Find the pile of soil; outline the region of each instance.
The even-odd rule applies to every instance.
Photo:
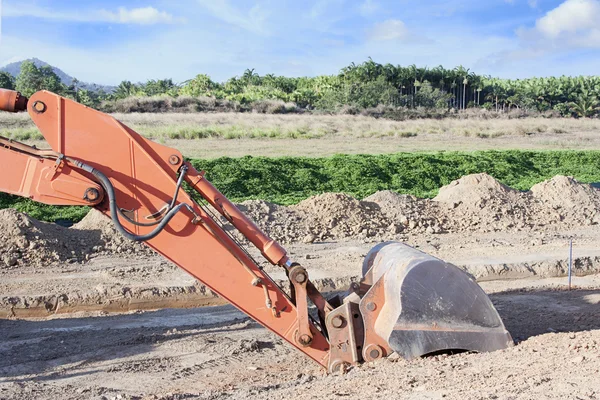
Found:
[[[0,213],[0,268],[11,268],[26,264],[37,266],[59,261],[73,262],[84,259],[93,246],[88,243],[87,237],[81,237],[55,224],[44,223],[33,219],[13,209],[2,209]]]
[[[467,230],[491,231],[498,230],[507,230],[513,228],[521,229],[533,225],[532,215],[537,214],[537,208],[532,201],[531,194],[517,191],[499,182],[491,176],[483,173],[464,176],[441,188],[438,194],[433,200],[442,206],[440,211],[444,213],[448,224],[444,230],[460,232]]]
[[[370,203],[379,207],[383,215],[393,224],[397,227],[397,231],[404,231],[434,233],[440,233],[447,229],[447,221],[438,204],[426,199],[419,199],[414,196],[400,194],[387,190],[385,191],[380,191],[364,199],[362,203]]]
[[[377,237],[386,232],[396,234],[401,228],[391,222],[381,211],[379,205],[369,202],[360,201],[346,194],[334,193],[326,193],[321,195],[311,197],[289,208],[304,213],[308,218],[307,222],[311,235],[320,240],[335,239],[340,239],[352,237],[360,239]]]
[[[139,255],[140,256],[156,254],[149,248],[142,243],[132,241],[124,237],[116,230],[112,221],[99,211],[95,209],[91,209],[89,213],[78,223],[69,229],[80,232],[85,237],[95,236],[94,251],[98,253]]]
[[[283,243],[288,243],[295,242],[304,238],[309,234],[309,228],[306,222],[308,218],[304,213],[292,210],[291,208],[285,207],[261,200],[249,200],[236,205],[242,212],[258,225],[261,230],[267,233],[270,237],[275,238]],[[238,239],[243,239],[240,234]]]
[[[241,203],[239,207],[263,230],[273,238],[283,243],[345,240],[349,239],[370,242],[401,239],[405,233],[424,234],[507,231],[563,229],[585,225],[594,225],[600,222],[600,191],[589,185],[582,184],[570,177],[559,176],[536,185],[529,192],[521,192],[505,186],[487,174],[476,174],[463,177],[440,189],[439,194],[432,200],[386,191],[378,192],[361,201],[345,194],[327,193],[309,198],[294,206],[286,207],[256,200]],[[54,224],[41,223],[13,210],[0,210],[0,267],[11,268],[25,262],[35,265],[58,261],[84,261],[98,254],[122,254],[144,257],[155,253],[143,244],[130,241],[119,234],[110,220],[94,209],[83,220],[71,228],[63,228]],[[230,226],[228,230],[236,234]],[[244,240],[238,232],[237,237]]]
[[[584,225],[593,225],[600,222],[600,191],[589,185],[582,184],[570,177],[558,176],[534,186],[531,191],[521,192],[506,186],[487,174],[481,173],[463,177],[441,188],[435,199],[419,199],[410,195],[403,195],[390,191],[380,191],[360,201],[344,194],[328,193],[312,197],[294,206],[284,207],[261,201],[244,202],[239,207],[273,238],[284,243],[353,239],[369,241],[395,240],[404,233],[427,234],[473,232],[485,232],[538,229],[562,229]]]
[[[537,216],[539,225],[544,224],[562,223],[570,225],[594,225],[600,223],[600,191],[592,186],[579,183],[573,177],[559,176],[558,176],[535,185],[531,189],[531,195],[539,204],[540,211]]]
[[[84,262],[93,257],[104,254],[126,254],[138,256],[147,256],[155,253],[142,244],[130,241],[121,236],[114,228],[111,221],[93,208],[82,221],[70,228],[66,228],[56,224],[40,222],[12,209],[2,209],[0,213],[0,268],[8,269],[17,268],[21,265],[38,266],[44,266],[58,262],[63,265],[78,262]]]
[[[326,193],[311,197],[295,205],[289,207],[281,206],[261,200],[250,200],[237,205],[243,212],[271,237],[283,243],[290,243],[302,241],[308,244],[315,241],[334,240],[350,238],[360,239],[379,238],[388,233],[395,234],[405,229],[400,223],[392,223],[375,202],[360,201],[348,195],[339,193]]]

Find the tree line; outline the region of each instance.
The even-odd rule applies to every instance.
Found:
[[[177,84],[171,79],[149,80],[144,83],[122,82],[110,93],[79,88],[77,79],[69,86],[64,85],[50,67],[37,67],[30,61],[23,62],[20,74],[15,78],[6,73],[0,72],[0,87],[18,90],[27,96],[42,88],[74,99],[89,106],[97,108],[103,103],[113,102],[132,97],[171,96],[209,97],[247,104],[259,101],[271,100],[295,103],[297,107],[308,110],[338,111],[346,107],[364,109],[382,106],[389,107],[451,109],[483,108],[499,112],[514,109],[543,112],[554,111],[566,116],[592,117],[600,114],[600,76],[568,76],[509,80],[477,74],[461,66],[452,69],[419,67],[412,65],[405,67],[388,64],[379,64],[370,59],[360,64],[351,64],[341,69],[338,74],[312,77],[288,77],[269,74],[261,76],[252,69],[248,69],[240,76],[233,77],[224,82],[215,82],[207,74],[200,74],[192,79]]]

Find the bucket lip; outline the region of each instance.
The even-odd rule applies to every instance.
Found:
[[[408,267],[420,264],[420,262],[429,261],[433,261],[445,264],[453,265],[442,260],[405,243],[397,241],[389,241],[376,244],[367,254],[363,262],[362,272],[362,276],[366,278],[369,273],[373,282],[375,282],[383,276],[389,269],[398,265],[399,260],[410,260],[404,264]]]

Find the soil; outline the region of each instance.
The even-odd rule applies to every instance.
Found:
[[[596,378],[600,372],[600,228],[600,191],[562,175],[534,186],[529,192],[514,191],[484,174],[466,176],[444,187],[433,201],[386,191],[377,193],[361,201],[342,194],[324,193],[287,208],[261,201],[244,202],[239,207],[274,238],[285,243],[292,260],[302,262],[320,291],[344,291],[358,276],[364,256],[375,243],[385,240],[400,240],[461,267],[477,279],[493,301],[518,346],[496,353],[443,355],[411,361],[391,359],[354,368],[344,375],[325,375],[320,368],[230,306],[188,308],[223,303],[216,295],[183,271],[142,246],[121,238],[108,219],[95,210],[71,229],[39,222],[13,210],[0,210],[0,318],[0,373],[0,399],[73,399],[298,398],[575,398],[599,398],[600,388]],[[574,291],[565,291],[569,239],[574,242]],[[285,272],[266,263],[261,266],[281,285],[285,282]]]
[[[590,279],[591,286],[572,291],[558,290],[556,279],[519,281],[520,289],[512,289],[483,286],[487,291],[517,343],[515,347],[493,353],[442,355],[409,361],[392,358],[354,368],[344,375],[328,375],[278,338],[231,307],[227,306],[131,313],[116,315],[78,314],[76,318],[36,320],[3,320],[0,325],[0,399],[34,399],[246,399],[376,398],[425,399],[517,399],[550,398],[596,399],[600,394],[597,379],[600,367],[600,278]]]
[[[285,207],[258,200],[247,201],[239,205],[241,210],[251,217],[261,228],[278,241],[288,243],[334,240],[366,240],[371,241],[394,240],[399,233],[409,234],[422,233],[432,234],[470,232],[518,231],[541,228],[551,230],[596,225],[600,220],[600,191],[592,186],[580,183],[570,177],[559,176],[536,185],[528,192],[520,192],[507,187],[485,173],[466,176],[443,187],[433,200],[421,199],[388,191],[378,192],[361,201],[344,194],[327,193],[309,198],[293,206]],[[96,254],[125,254],[143,257],[154,254],[141,244],[124,239],[115,229],[110,220],[94,209],[80,222],[70,229],[36,221],[11,209],[0,210],[0,247],[4,268],[10,268],[25,264],[45,265],[53,261],[84,261]]]
[[[344,194],[327,193],[309,198],[294,206],[284,207],[262,201],[255,200],[242,203],[241,208],[251,216],[263,230],[267,231],[273,238],[284,243],[355,239],[369,239],[373,241],[392,240],[400,233],[408,234],[423,233],[431,234],[448,233],[542,230],[547,231],[597,225],[600,221],[600,191],[592,186],[580,183],[571,177],[559,176],[536,185],[529,192],[522,192],[509,188],[487,174],[481,173],[466,176],[441,188],[438,195],[432,200],[418,198],[389,191],[378,192],[360,201]]]

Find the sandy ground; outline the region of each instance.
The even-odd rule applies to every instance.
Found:
[[[407,243],[458,264],[475,275],[491,298],[518,346],[490,354],[443,355],[411,361],[392,359],[356,367],[344,375],[327,375],[315,364],[230,305],[142,312],[143,308],[182,307],[220,303],[189,276],[156,256],[129,258],[117,255],[101,256],[84,263],[57,264],[45,270],[22,267],[2,273],[0,292],[14,298],[44,297],[38,309],[46,318],[14,318],[8,312],[0,322],[0,399],[178,399],[263,398],[276,399],[349,398],[464,399],[599,398],[600,390],[597,380],[600,369],[600,261],[598,248],[600,230],[596,226],[562,232],[531,233],[425,234],[406,236]],[[292,256],[307,266],[312,277],[323,290],[342,290],[359,274],[362,259],[372,244],[360,240],[320,243],[298,243],[287,246]],[[567,239],[574,238],[575,267],[578,275],[572,279],[574,290],[566,291]],[[65,301],[61,310],[53,301],[66,294],[73,302]],[[283,280],[283,274],[272,266],[268,271]]]
[[[323,194],[286,208],[259,201],[244,202],[240,207],[270,234],[286,243],[291,258],[304,264],[320,291],[341,291],[357,280],[363,259],[371,247],[383,240],[399,240],[460,266],[475,277],[490,296],[517,345],[496,353],[442,355],[410,361],[391,359],[355,367],[343,375],[327,375],[317,365],[230,306],[226,306],[199,282],[154,254],[123,239],[100,213],[91,213],[72,229],[38,222],[12,210],[0,210],[0,399],[141,399],[236,398],[303,399],[316,398],[513,399],[562,398],[593,399],[600,397],[600,231],[600,190],[560,175],[525,192],[514,191],[482,173],[461,178],[444,187],[433,201],[381,191],[361,202],[343,194]],[[574,242],[574,290],[567,291],[568,242]],[[262,265],[282,286],[286,275],[277,267]]]
[[[118,315],[80,314],[68,319],[53,318],[44,320],[0,320],[0,399],[110,399],[267,398],[271,399],[352,398],[472,399],[491,398],[565,398],[594,399],[600,395],[600,387],[597,380],[600,363],[600,276],[575,279],[580,289],[569,291],[559,290],[565,279],[523,280],[502,284],[497,281],[483,284],[517,343],[514,348],[487,354],[444,355],[410,361],[392,359],[356,367],[344,375],[326,375],[317,366],[260,326],[229,306],[130,313]]]
[[[158,256],[129,257],[120,255],[102,255],[81,263],[57,263],[44,267],[26,266],[0,271],[0,317],[7,318],[45,317],[82,311],[118,312],[169,307],[193,307],[225,303],[188,274]],[[600,273],[600,229],[594,228],[533,235],[529,232],[503,234],[499,233],[478,234],[410,235],[398,238],[423,251],[453,263],[469,272],[481,282],[485,281],[530,278],[563,277],[567,275],[569,238],[574,238],[574,274],[583,276]],[[291,258],[303,264],[318,288],[323,291],[345,291],[351,282],[359,280],[363,258],[376,243],[361,241],[341,241],[337,242],[297,243],[286,246]],[[285,288],[285,273],[280,268],[263,263],[265,270]],[[254,257],[260,257],[255,250]]]

